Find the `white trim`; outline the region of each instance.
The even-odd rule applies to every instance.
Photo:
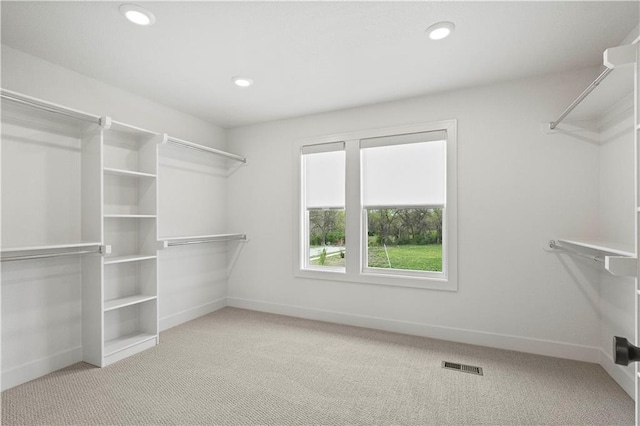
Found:
[[[173,314],[160,319],[159,324],[159,331],[164,331],[173,327],[195,319],[201,316],[214,312],[227,306],[227,298],[223,297],[208,303],[179,312]]]
[[[635,384],[633,374],[633,372],[629,373],[629,370],[625,370],[624,367],[616,365],[610,355],[605,352],[601,347],[600,349],[600,354],[599,363],[602,367],[621,387],[631,398],[635,400]]]
[[[70,349],[65,350],[46,357],[31,361],[9,369],[2,371],[2,391],[9,389],[32,380],[82,361],[82,346],[77,346]]]
[[[456,342],[541,355],[594,363],[598,363],[600,359],[600,348],[562,342],[481,331],[448,327],[391,319],[316,309],[299,306],[279,304],[269,302],[232,297],[228,297],[227,306],[271,313],[309,319],[412,335]]]

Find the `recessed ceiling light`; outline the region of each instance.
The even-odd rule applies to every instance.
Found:
[[[122,4],[119,8],[120,13],[126,17],[129,21],[135,24],[143,26],[149,26],[155,23],[155,17],[152,13],[145,9],[137,5],[133,4]]]
[[[447,37],[452,33],[456,26],[451,22],[440,22],[430,26],[426,31],[428,34],[430,39],[435,40],[439,40],[443,39]]]
[[[238,86],[241,87],[248,87],[252,85],[253,84],[253,80],[247,77],[241,76],[236,76],[232,78],[233,83]]]

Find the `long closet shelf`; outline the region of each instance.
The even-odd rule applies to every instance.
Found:
[[[108,174],[123,176],[136,177],[155,178],[158,176],[155,174],[147,173],[135,171],[126,170],[122,169],[110,168],[105,167],[104,170],[105,173]]]
[[[190,240],[213,239],[242,239],[246,238],[246,234],[236,233],[231,233],[229,234],[214,234],[206,235],[186,236],[164,237],[160,237],[159,240],[166,241],[185,241]]]
[[[625,246],[619,243],[615,243],[603,241],[582,240],[564,239],[558,239],[558,242],[568,244],[575,246],[597,251],[604,255],[616,256],[635,257],[632,247]]]
[[[246,234],[236,233],[238,234],[223,234],[203,235],[195,236],[173,237],[169,237],[159,238],[159,239],[164,247],[195,244],[210,243],[232,241],[246,241],[247,239]]]
[[[0,251],[1,254],[7,253],[22,252],[33,251],[54,250],[61,249],[82,248],[98,246],[102,244],[99,242],[84,242],[82,243],[54,244],[54,245],[31,246],[21,247],[16,247],[2,248]]]
[[[246,163],[246,158],[242,157],[238,155],[219,150],[198,144],[190,142],[169,136],[168,136],[166,141],[167,143],[176,145],[191,149],[203,151],[227,158],[236,161],[243,163]]]
[[[141,295],[135,295],[133,296],[125,297],[116,299],[108,300],[104,301],[104,310],[105,312],[129,306],[157,299],[157,296]]]
[[[133,333],[110,340],[104,343],[104,347],[105,357],[132,347],[145,342],[152,339],[154,339],[158,336],[152,334],[137,332],[138,333]]]
[[[154,215],[132,214],[106,214],[105,213],[104,218],[155,218],[158,216]]]
[[[156,259],[158,257],[155,255],[126,255],[128,256],[123,256],[105,257],[104,262],[105,265],[131,262],[135,262],[152,259]]]

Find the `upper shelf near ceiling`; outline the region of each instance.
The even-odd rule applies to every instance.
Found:
[[[555,120],[545,125],[546,130],[563,133],[576,134],[585,131],[598,131],[604,127],[608,127],[611,121],[615,121],[633,109],[634,69],[638,47],[637,40],[633,44],[609,48],[603,53],[603,62],[605,69]],[[596,133],[595,137],[586,135],[586,140],[598,143],[599,139]]]
[[[634,67],[630,66],[625,66],[612,70],[609,74],[568,116],[566,122],[593,120],[599,120],[608,113],[620,107],[624,108],[627,106],[633,109]]]

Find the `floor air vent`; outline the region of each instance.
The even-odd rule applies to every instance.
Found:
[[[458,371],[479,375],[483,376],[483,371],[481,367],[473,366],[462,364],[446,361],[442,361],[442,368]]]

